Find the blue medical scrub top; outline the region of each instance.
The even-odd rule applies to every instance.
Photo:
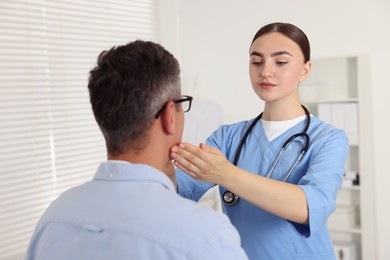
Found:
[[[336,195],[342,184],[342,176],[345,171],[344,166],[348,152],[348,140],[344,131],[323,122],[316,117],[312,116],[308,133],[311,139],[309,148],[287,181],[287,182],[299,185],[305,193],[307,200],[309,212],[309,224],[305,225],[294,223],[269,213],[242,199],[234,206],[223,205],[223,210],[228,216],[241,235],[242,245],[250,259],[327,259],[335,259],[333,248],[327,225],[328,216],[335,210]],[[264,132],[261,119],[249,135],[240,155],[237,166],[245,170],[258,175],[266,176],[273,164],[284,142],[294,134],[302,132],[306,124],[306,120],[297,124],[275,139],[269,142]],[[237,148],[246,130],[254,119],[229,125],[223,125],[208,138],[206,143],[219,149],[225,154],[229,161],[233,162]],[[298,138],[288,145],[276,166],[271,177],[272,179],[283,180],[295,162],[304,144],[304,138]],[[213,184],[197,181],[177,169],[177,180],[179,192],[183,196],[197,201],[209,189],[215,185]],[[226,190],[220,187],[220,195]]]

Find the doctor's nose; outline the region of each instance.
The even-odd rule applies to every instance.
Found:
[[[261,70],[260,71],[260,75],[263,77],[267,77],[272,76],[273,72],[272,64],[269,63],[271,62],[264,62],[264,63]]]

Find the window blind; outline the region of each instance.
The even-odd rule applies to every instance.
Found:
[[[89,101],[87,85],[89,71],[96,63],[96,59],[102,50],[137,39],[155,40],[155,4],[153,0],[105,0],[1,0],[0,5],[0,175],[0,259],[22,259],[36,224],[45,209],[62,191],[91,179],[101,161],[106,159],[106,152],[103,137],[93,117]]]

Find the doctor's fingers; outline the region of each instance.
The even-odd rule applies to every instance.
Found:
[[[182,142],[184,143],[180,143],[178,150],[188,152],[205,161],[208,159],[208,155],[210,152],[210,147],[209,147],[203,144],[200,144],[199,147],[188,143]],[[177,148],[176,146],[175,148]]]
[[[214,147],[210,146],[209,146],[203,143],[200,143],[199,148],[203,151],[207,152],[208,153],[218,154],[223,153],[218,149]]]
[[[209,164],[214,164],[216,160],[224,159],[226,158],[224,154],[218,149],[211,146],[208,146],[201,142],[198,148],[197,146],[187,143],[182,142],[179,146],[179,147],[176,146],[172,148],[172,152],[174,150],[179,153],[182,153],[183,156],[190,160],[192,160],[190,156],[187,152],[188,152],[193,155],[205,162]]]
[[[194,179],[206,182],[214,183],[217,178],[212,174],[212,171],[206,171],[200,168],[188,161],[178,158],[178,160],[174,160],[174,162],[176,166]]]
[[[217,176],[222,174],[225,167],[230,164],[226,157],[224,153],[217,148],[210,146],[208,146],[202,143],[197,147],[186,143],[182,143],[179,147],[180,152],[183,152],[183,156],[190,160],[190,155],[184,152],[187,151],[194,155],[202,161],[197,162],[191,161],[200,169],[201,169],[204,174]]]
[[[204,163],[204,159],[200,158],[199,153],[193,153],[194,149],[191,151],[188,150],[181,145],[179,147],[176,146],[172,147],[170,155],[172,159],[174,159],[188,168],[190,163],[191,164],[192,164],[198,168]],[[200,150],[199,148],[195,147],[196,149]]]
[[[192,164],[185,161],[184,162],[183,164],[178,161],[184,161],[179,159],[181,158],[177,159],[179,160],[174,160],[174,162],[175,166],[183,171],[190,176],[195,179],[200,179],[198,173],[200,172],[198,168]]]

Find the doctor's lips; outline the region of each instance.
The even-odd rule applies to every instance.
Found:
[[[272,83],[266,82],[262,82],[259,84],[262,88],[267,89],[269,89],[274,87],[277,85]]]

